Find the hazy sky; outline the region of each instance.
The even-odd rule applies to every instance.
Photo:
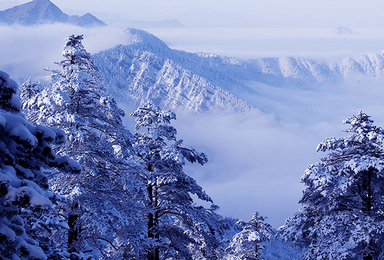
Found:
[[[382,27],[384,23],[384,17],[381,12],[384,8],[384,1],[380,0],[270,0],[239,0],[235,1],[209,0],[143,0],[139,1],[125,0],[80,0],[53,0],[52,2],[68,13],[72,10],[73,13],[91,12],[103,19],[113,18],[100,13],[108,13],[123,18],[135,20],[153,20],[176,19],[188,27],[199,27],[204,26],[217,27],[240,26],[269,27],[336,27],[340,26],[353,27]],[[0,0],[3,6],[17,0]],[[29,1],[18,0],[19,3],[24,3]]]

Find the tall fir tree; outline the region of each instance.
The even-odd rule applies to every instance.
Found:
[[[136,196],[142,196],[141,187],[133,173],[139,171],[129,158],[132,156],[131,134],[122,124],[123,112],[112,98],[108,97],[106,91],[103,87],[96,68],[91,57],[82,44],[83,35],[71,35],[66,40],[63,50],[64,59],[57,63],[59,70],[53,70],[53,84],[41,90],[29,81],[23,85],[22,97],[26,100],[23,106],[28,113],[28,118],[35,123],[39,123],[51,126],[59,126],[64,130],[68,140],[65,145],[56,148],[57,154],[70,156],[82,165],[82,173],[78,176],[56,175],[50,180],[54,191],[66,197],[67,203],[57,208],[64,208],[67,215],[67,223],[69,228],[66,241],[68,251],[79,254],[83,251],[92,251],[94,258],[128,259],[137,257],[140,239],[145,237],[140,226],[140,218]]]
[[[81,166],[67,157],[58,157],[52,149],[52,145],[63,145],[65,138],[62,130],[44,127],[40,125],[34,126],[26,120],[21,111],[21,104],[17,94],[17,84],[5,73],[0,71],[0,198],[0,259],[48,259],[37,240],[26,233],[28,228],[26,222],[33,223],[35,227],[49,225],[45,221],[52,204],[50,200],[52,196],[48,191],[48,180],[44,173],[44,169],[55,168],[68,173],[80,173]]]
[[[243,228],[239,233],[235,234],[231,243],[226,250],[227,254],[226,259],[231,260],[255,260],[264,259],[263,252],[264,247],[262,243],[269,240],[272,235],[272,227],[267,223],[265,221],[266,218],[262,216],[256,211],[252,217],[249,221],[238,221],[237,224]]]
[[[356,116],[349,117],[344,123],[351,127],[346,131],[352,135],[347,137],[335,138],[328,138],[318,145],[317,150],[329,153],[317,163],[309,166],[302,178],[302,182],[306,185],[301,202],[302,206],[292,218],[288,219],[282,231],[286,239],[302,247],[308,248],[303,259],[384,259],[384,152],[383,148],[384,132],[382,128],[375,126],[369,116],[361,111]]]
[[[135,130],[143,130],[134,134],[136,142],[134,146],[139,162],[145,171],[142,177],[146,183],[147,195],[147,228],[149,244],[147,256],[147,260],[172,259],[221,259],[220,252],[221,248],[220,239],[214,234],[221,231],[221,217],[215,212],[217,208],[213,203],[210,209],[197,205],[191,195],[196,195],[198,199],[212,204],[212,199],[205,193],[195,180],[184,172],[183,167],[186,161],[199,163],[203,165],[208,161],[205,153],[200,153],[191,148],[182,147],[182,140],[176,140],[176,129],[169,123],[176,118],[175,113],[171,111],[164,111],[148,102],[130,115],[136,117]]]

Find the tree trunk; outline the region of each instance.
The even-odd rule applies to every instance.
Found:
[[[362,189],[364,195],[362,196],[363,204],[363,208],[362,210],[367,213],[370,213],[372,209],[372,201],[373,197],[372,190],[372,177],[374,173],[372,168],[371,167],[363,178]]]
[[[77,246],[76,244],[79,238],[79,235],[80,231],[77,222],[78,218],[79,220],[79,215],[75,213],[75,214],[70,213],[68,217],[68,224],[69,228],[68,235],[68,252],[78,252]],[[76,203],[71,207],[72,211],[76,211],[78,204]]]
[[[158,213],[159,212],[155,211],[155,214],[151,213],[148,213],[148,238],[158,240],[159,236],[159,234],[158,233],[154,234],[153,229],[155,229],[158,225]],[[157,203],[157,199],[156,188],[154,193],[154,186],[149,185],[147,189],[149,198],[149,207],[152,208],[152,207],[156,209]],[[148,252],[147,259],[150,260],[159,260],[159,249],[157,246],[155,249]]]
[[[363,212],[364,212],[369,215],[371,213],[373,204],[372,183],[372,179],[374,172],[375,171],[371,168],[370,168],[364,177],[362,187],[363,192],[364,190],[364,196],[362,196],[363,202],[364,203],[363,208]],[[368,255],[363,257],[363,260],[373,260],[373,258],[371,254]],[[367,247],[369,248],[367,249],[372,248],[372,240]]]
[[[157,184],[157,180],[156,178],[155,195],[155,205],[154,205],[156,210],[155,213],[154,224],[157,229],[159,225],[159,213],[157,209],[158,205],[158,195]],[[159,249],[157,246],[155,249],[155,260],[159,260]],[[160,233],[156,232],[155,237],[155,241],[159,241],[159,234]]]
[[[154,238],[154,236],[152,232],[152,229],[154,225],[153,220],[153,213],[149,212],[151,213],[148,213],[148,224],[147,228],[148,234],[148,238]],[[147,188],[148,195],[149,199],[149,207],[151,207],[153,203],[153,186],[149,185]],[[154,260],[155,258],[154,254],[151,249],[151,251],[148,252],[148,260]]]

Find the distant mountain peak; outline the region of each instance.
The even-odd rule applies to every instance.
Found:
[[[16,6],[0,12],[0,23],[11,25],[14,24],[20,24],[26,26],[36,25],[41,24],[64,23],[75,25],[83,27],[87,27],[102,26],[106,24],[98,19],[94,16],[90,14],[87,14],[80,17],[78,16],[72,16],[68,15],[63,12],[54,4],[49,0],[33,0],[33,1],[20,5]]]
[[[349,28],[345,27],[338,27],[334,29],[334,33],[337,35],[354,35],[355,33],[354,31]]]

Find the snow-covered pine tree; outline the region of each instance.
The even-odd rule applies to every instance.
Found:
[[[329,153],[317,163],[309,166],[302,178],[302,182],[306,185],[301,202],[302,206],[292,218],[288,219],[282,231],[286,239],[299,246],[308,248],[303,259],[384,259],[384,157],[383,142],[384,132],[382,128],[375,126],[369,116],[361,111],[355,116],[349,118],[343,123],[351,125],[347,132],[351,133],[349,137],[333,138],[327,138],[317,146],[317,150]]]
[[[137,257],[136,253],[140,247],[138,243],[145,235],[140,233],[144,228],[140,227],[140,219],[136,196],[143,196],[140,187],[133,174],[137,167],[128,158],[132,155],[131,134],[122,124],[123,111],[119,109],[115,101],[107,96],[91,57],[82,44],[83,35],[72,35],[67,38],[63,51],[64,59],[57,63],[61,69],[53,71],[53,84],[39,91],[38,87],[30,81],[23,85],[22,94],[26,101],[23,106],[28,113],[28,118],[33,122],[62,128],[67,136],[67,141],[65,145],[57,148],[56,152],[61,155],[67,155],[79,162],[82,166],[82,173],[78,176],[57,175],[52,177],[50,181],[54,191],[66,197],[68,203],[56,208],[64,208],[67,215],[67,221],[69,229],[66,240],[58,238],[67,243],[68,251],[78,253],[91,250],[94,258],[128,259]]]
[[[17,84],[5,73],[0,70],[0,259],[47,259],[38,242],[27,234],[25,228],[25,216],[37,226],[47,224],[42,222],[47,211],[51,208],[52,204],[49,198],[47,178],[42,170],[53,167],[66,172],[79,173],[81,169],[80,165],[66,157],[58,157],[52,149],[51,144],[60,145],[65,141],[63,131],[40,126],[34,126],[26,120],[21,111],[21,104],[17,94]]]
[[[262,250],[265,247],[261,244],[265,241],[268,241],[271,237],[272,231],[272,227],[267,223],[265,221],[266,217],[261,216],[256,210],[252,217],[249,221],[238,221],[236,224],[244,228],[234,236],[232,241],[226,250],[227,254],[226,259],[231,260],[251,260],[264,259]]]
[[[191,195],[196,195],[200,200],[212,203],[212,199],[206,194],[193,178],[184,173],[183,166],[186,161],[204,164],[208,161],[205,153],[200,153],[191,148],[182,147],[182,140],[176,140],[176,129],[170,125],[170,121],[176,118],[174,111],[164,111],[150,102],[148,102],[130,115],[136,117],[135,130],[143,130],[143,132],[136,132],[134,136],[136,140],[134,147],[139,158],[139,162],[146,171],[142,176],[146,183],[147,193],[147,218],[149,247],[147,256],[147,260],[172,259],[222,259],[219,252],[221,248],[220,240],[213,234],[221,229],[221,217],[215,212],[217,207],[213,204],[211,209],[206,209],[195,204]]]

